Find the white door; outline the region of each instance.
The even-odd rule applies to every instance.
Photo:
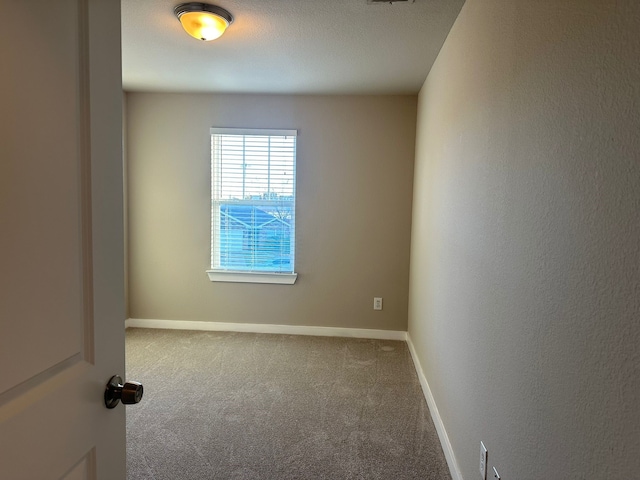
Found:
[[[0,0],[0,162],[0,480],[84,479],[119,480],[125,479],[125,413],[122,404],[112,410],[105,409],[103,398],[105,384],[113,374],[124,375],[124,329],[122,163],[122,102],[120,48],[120,0]]]

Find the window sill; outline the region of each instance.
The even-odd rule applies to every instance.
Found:
[[[283,284],[290,285],[294,284],[297,278],[297,273],[286,274],[278,273],[253,273],[233,271],[229,271],[207,270],[210,281],[215,282],[253,283],[274,284]]]

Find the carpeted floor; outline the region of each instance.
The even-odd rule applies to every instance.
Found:
[[[445,480],[451,478],[405,342],[304,336],[138,329],[128,329],[127,334],[127,378],[143,382],[145,391],[142,403],[127,407],[128,480],[189,480],[214,479],[229,480],[278,479],[396,479]]]

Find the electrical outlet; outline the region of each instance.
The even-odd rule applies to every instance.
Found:
[[[375,310],[382,310],[383,308],[383,299],[380,297],[374,297],[374,301],[373,308]]]
[[[482,441],[481,440],[481,444],[480,459],[479,468],[481,475],[482,480],[486,480],[487,472],[487,457],[488,453],[486,448]]]
[[[501,478],[497,471],[495,467],[493,467],[494,478],[497,480],[501,480]]]

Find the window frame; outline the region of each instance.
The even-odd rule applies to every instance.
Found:
[[[210,281],[215,282],[278,284],[292,285],[296,282],[297,276],[295,269],[296,246],[295,236],[297,185],[296,177],[297,169],[297,141],[298,131],[294,129],[261,129],[239,128],[229,128],[211,127],[210,132],[211,149],[210,154],[211,180],[210,184],[211,226],[211,247],[210,268],[206,270]],[[293,240],[292,251],[292,272],[267,272],[220,269],[214,269],[214,243],[216,239],[216,224],[219,228],[220,221],[215,222],[214,199],[214,161],[213,138],[217,134],[223,135],[290,136],[297,137],[294,143],[293,158],[293,218],[291,227]]]

